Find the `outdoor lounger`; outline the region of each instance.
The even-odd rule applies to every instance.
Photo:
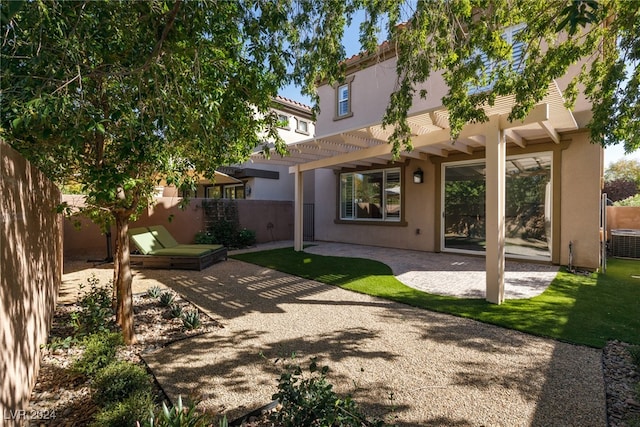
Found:
[[[227,249],[221,245],[189,244],[178,244],[170,233],[162,226],[133,228],[129,230],[129,235],[140,254],[131,254],[131,263],[142,263],[142,267],[156,268],[201,270],[222,259],[227,259]]]

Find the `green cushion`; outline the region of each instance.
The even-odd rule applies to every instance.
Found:
[[[196,257],[212,252],[212,251],[208,249],[196,248],[191,248],[175,247],[173,248],[164,248],[155,250],[148,253],[148,255],[157,256],[175,256]]]
[[[129,234],[131,239],[135,245],[142,254],[148,254],[155,250],[164,249],[162,245],[159,241],[155,239],[151,232],[147,231],[142,233],[140,229],[130,229]]]
[[[166,229],[163,225],[152,226],[148,227],[149,230],[153,235],[165,248],[169,248],[174,247],[178,245],[178,243],[173,237]]]
[[[208,249],[214,251],[223,248],[223,245],[215,244],[181,244],[177,247],[184,248],[195,248]]]

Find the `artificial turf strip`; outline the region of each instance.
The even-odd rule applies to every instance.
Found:
[[[365,259],[323,256],[294,251],[290,248],[234,255],[232,258],[259,265],[290,274],[422,308],[468,318],[541,336],[549,337],[568,342],[602,348],[608,340],[614,339],[640,345],[640,277],[640,261],[611,259],[606,274],[594,274],[589,277],[575,275],[561,271],[542,295],[530,299],[508,300],[500,305],[491,304],[482,299],[459,298],[430,294],[405,286],[394,277],[389,267],[379,262]]]

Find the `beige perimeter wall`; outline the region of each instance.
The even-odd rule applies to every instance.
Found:
[[[17,424],[21,420],[12,419],[11,415],[21,410],[27,410],[31,390],[36,381],[40,359],[40,345],[46,343],[62,274],[62,261],[61,216],[55,213],[61,197],[57,188],[6,143],[0,141],[1,174],[0,187],[0,220],[2,227],[0,238],[0,275],[1,279],[0,294],[0,380],[2,387],[0,394],[0,410],[3,425]]]
[[[607,206],[607,225],[608,237],[610,234],[611,230],[620,229],[633,229],[640,230],[640,207],[620,206]]]
[[[236,200],[241,227],[255,231],[258,243],[293,239],[293,201]],[[156,204],[148,209],[139,219],[129,226],[134,227],[157,225],[164,225],[179,243],[192,243],[197,232],[202,231],[204,227],[203,210],[201,206],[203,199],[193,198],[186,209],[181,209],[177,206],[181,199],[176,197],[163,197],[156,199]],[[64,256],[72,258],[101,259],[106,257],[106,239],[99,228],[86,218],[82,217],[74,217],[64,219]],[[64,195],[63,200],[74,206],[83,206],[83,196]]]

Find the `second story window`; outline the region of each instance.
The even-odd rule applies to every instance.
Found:
[[[290,129],[289,122],[289,116],[282,114],[278,114],[278,122],[277,126],[284,129]]]
[[[336,94],[336,108],[335,113],[334,120],[337,120],[353,116],[352,107],[352,100],[353,96],[352,89],[352,82],[355,76],[351,75],[342,83],[335,86]]]
[[[308,122],[300,119],[297,119],[297,123],[296,132],[306,134],[308,135],[309,133],[308,126]]]

